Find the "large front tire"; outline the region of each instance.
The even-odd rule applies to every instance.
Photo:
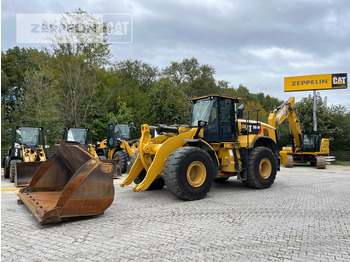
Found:
[[[10,163],[5,159],[3,162],[4,168],[4,178],[9,178],[9,173],[10,173],[9,171],[10,167]]]
[[[118,151],[114,153],[113,158],[118,160],[118,164],[120,165],[121,171],[123,173],[125,173],[127,170],[127,162],[128,158],[126,153],[123,151]]]
[[[184,147],[176,150],[169,156],[165,164],[164,171],[164,176],[165,184],[171,193],[181,199],[188,200],[196,200],[204,198],[210,190],[215,176],[215,169],[213,161],[207,152],[200,148],[194,147]]]
[[[243,180],[244,185],[252,188],[261,189],[268,188],[273,184],[276,177],[277,169],[276,159],[273,153],[270,148],[264,147],[254,147],[249,153],[248,169],[247,180]]]
[[[10,182],[13,182],[11,183],[15,182],[15,177],[16,167],[16,163],[22,162],[21,160],[17,159],[13,160],[11,160],[10,163],[10,167],[9,174]]]

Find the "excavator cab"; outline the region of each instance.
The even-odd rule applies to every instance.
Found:
[[[321,141],[321,133],[317,131],[303,131],[303,136],[302,145],[301,147],[303,152],[318,152],[320,151]]]

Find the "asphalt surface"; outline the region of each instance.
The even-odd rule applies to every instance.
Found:
[[[136,193],[130,187],[120,188],[118,184],[123,179],[115,179],[115,201],[102,215],[49,225],[42,226],[25,206],[17,204],[17,191],[8,179],[1,178],[1,261],[184,261],[350,261],[350,167],[328,166],[326,170],[318,170],[312,167],[299,166],[291,169],[282,168],[271,188],[263,190],[256,190],[247,188],[234,178],[220,184],[215,183],[206,198],[198,201],[182,201],[170,194],[166,187],[161,190]]]

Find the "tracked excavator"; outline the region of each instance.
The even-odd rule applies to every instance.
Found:
[[[295,106],[295,98],[291,96],[288,100],[274,110],[269,114],[268,123],[277,129],[279,125],[283,123],[287,118],[291,133],[291,140],[292,146],[282,148],[280,155],[287,159],[284,167],[293,167],[294,162],[307,162],[319,169],[326,169],[326,161],[324,156],[329,154],[329,139],[322,138],[321,133],[317,131],[302,131],[300,123]]]

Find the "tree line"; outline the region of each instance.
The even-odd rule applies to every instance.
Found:
[[[195,57],[171,62],[166,68],[159,68],[139,60],[130,60],[111,62],[111,55],[108,43],[58,44],[43,48],[24,48],[14,47],[1,52],[1,92],[2,148],[10,146],[10,137],[6,135],[8,129],[17,125],[38,126],[51,130],[52,135],[48,137],[48,143],[52,144],[61,137],[60,130],[64,127],[86,127],[95,131],[95,141],[100,141],[106,138],[107,123],[127,123],[136,126],[135,136],[140,135],[140,125],[146,123],[151,125],[162,124],[187,124],[189,119],[189,98],[214,93],[242,98],[241,102],[246,105],[245,113],[254,108],[260,109],[259,120],[267,122],[268,113],[284,102],[279,99],[263,93],[251,93],[247,87],[240,85],[236,88],[230,85],[227,81],[215,79],[215,69],[210,65],[201,63]],[[327,105],[327,100],[318,94],[317,105],[318,126],[324,137],[331,139],[331,150],[350,150],[350,137],[348,133],[350,126],[350,112],[342,105],[331,106]],[[312,130],[312,98],[310,94],[296,104],[303,130]],[[287,124],[280,126],[280,147],[289,144],[289,132]]]

